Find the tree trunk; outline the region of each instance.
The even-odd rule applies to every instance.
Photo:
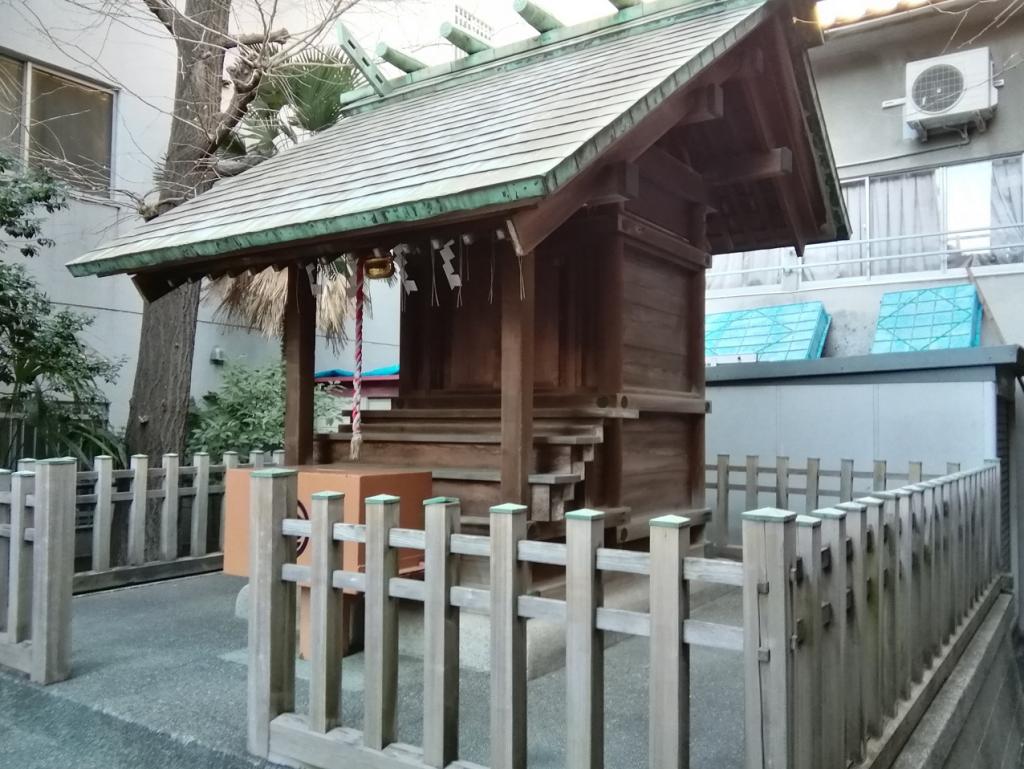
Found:
[[[212,185],[215,177],[208,147],[220,121],[224,72],[224,51],[218,42],[228,35],[230,0],[187,0],[183,15],[172,19],[169,26],[178,50],[174,111],[164,168],[159,183],[158,216]],[[194,345],[201,286],[198,282],[184,285],[144,307],[139,351],[125,440],[130,452],[156,456],[166,452],[182,452],[185,447]]]

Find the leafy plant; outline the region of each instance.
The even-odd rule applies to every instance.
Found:
[[[17,161],[10,156],[0,152],[0,223],[6,236],[19,242],[20,253],[28,257],[36,256],[40,248],[54,245],[53,240],[42,236],[42,221],[35,214],[40,207],[50,214],[67,206],[66,197],[63,187],[47,172],[40,170],[29,170],[22,173],[17,171]],[[6,250],[9,244],[6,240],[0,240],[0,251]]]
[[[115,381],[121,363],[107,360],[86,345],[78,336],[93,323],[92,318],[66,309],[56,309],[22,265],[0,262],[0,387],[7,435],[0,448],[0,465],[11,466],[15,463],[25,434],[30,432],[40,453],[72,455],[87,464],[98,453],[110,453],[123,462],[124,451],[120,441],[106,426],[105,403],[99,383]]]
[[[231,449],[245,454],[255,449],[270,450],[282,448],[284,436],[285,382],[283,366],[277,365],[254,367],[239,363],[228,363],[225,368],[220,388],[205,395],[191,416],[191,428],[187,447],[190,453],[203,450],[216,457]],[[318,426],[337,424],[341,415],[341,402],[335,397],[317,390],[314,396],[314,419]]]

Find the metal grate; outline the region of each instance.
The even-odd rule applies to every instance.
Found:
[[[920,73],[915,80],[912,89],[912,98],[915,105],[922,111],[932,113],[941,113],[952,107],[960,98],[964,90],[964,81],[962,73],[956,68],[946,63],[929,67]]]

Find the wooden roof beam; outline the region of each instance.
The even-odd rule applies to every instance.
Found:
[[[446,22],[441,25],[440,34],[443,38],[469,55],[482,52],[490,49],[489,45],[467,31],[460,28],[449,22]]]
[[[777,147],[766,150],[724,158],[711,168],[704,171],[704,177],[710,184],[722,186],[777,179],[789,175],[793,169],[793,156],[789,147]]]
[[[427,65],[414,57],[399,50],[391,47],[386,43],[380,41],[375,50],[376,55],[393,66],[406,73],[411,73],[426,68]]]
[[[655,144],[637,160],[642,178],[650,179],[656,186],[675,193],[686,201],[704,206],[713,210],[717,207],[703,177],[691,167]]]
[[[517,253],[521,255],[531,252],[581,208],[586,205],[600,205],[632,199],[639,196],[640,173],[638,167],[631,163],[618,163],[588,169],[578,175],[535,207],[513,214],[506,222]]]
[[[678,125],[685,126],[718,120],[724,117],[724,94],[721,84],[713,83],[694,90],[689,99],[689,109]]]
[[[565,25],[551,14],[530,0],[514,0],[513,9],[524,20],[540,34],[561,28]]]

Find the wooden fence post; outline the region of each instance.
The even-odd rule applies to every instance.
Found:
[[[927,581],[927,570],[924,555],[925,529],[923,495],[923,489],[918,483],[909,487],[912,541],[912,566],[911,585],[913,613],[912,618],[912,669],[915,681],[920,680],[927,663],[926,642],[928,619],[928,600],[925,588]]]
[[[951,482],[947,476],[940,480],[937,490],[937,517],[940,522],[939,531],[940,537],[939,546],[939,600],[938,605],[941,621],[941,643],[945,643],[955,630],[955,623],[953,615],[952,584],[954,577],[953,560],[953,546],[954,538],[950,496],[951,492]]]
[[[205,452],[196,452],[193,456],[193,465],[195,469],[193,481],[194,494],[190,522],[190,544],[189,551],[192,556],[199,556],[207,553],[208,531],[209,491],[210,461],[209,454]]]
[[[750,511],[758,508],[759,494],[758,486],[759,484],[759,456],[749,455],[746,458],[745,493],[745,510]]]
[[[490,691],[490,735],[491,769],[523,769],[526,765],[526,645],[525,622],[518,616],[518,598],[524,591],[527,581],[525,567],[518,560],[518,542],[526,538],[526,506],[511,503],[491,507],[490,512],[490,616],[491,624],[490,647],[491,676]]]
[[[805,501],[805,512],[809,513],[818,508],[819,504],[820,472],[820,459],[816,458],[808,458],[807,463],[807,467]]]
[[[776,458],[776,507],[779,509],[789,509],[789,458],[780,456]]]
[[[690,519],[676,515],[665,515],[650,520],[650,615],[651,619],[649,705],[649,766],[653,769],[687,769],[689,765],[690,684],[689,665],[689,646],[684,642],[683,630],[689,611],[689,590],[683,574],[685,556],[690,544]]]
[[[820,640],[822,633],[820,586],[821,574],[821,544],[820,519],[800,514],[797,518],[797,554],[801,563],[795,601],[795,634],[797,642],[794,654],[794,734],[795,740],[794,769],[819,769],[822,765],[821,706],[822,699],[821,658]]]
[[[132,497],[129,515],[128,529],[127,558],[129,565],[139,565],[145,563],[145,536],[148,499],[148,481],[149,459],[146,454],[136,454],[131,457],[130,467],[133,472],[131,488]]]
[[[729,467],[730,459],[729,455],[719,454],[717,460],[716,506],[712,524],[711,540],[715,547],[724,547],[728,545],[729,533],[728,518],[729,520],[730,472]]]
[[[9,575],[10,562],[12,543],[10,536],[11,510],[13,500],[11,494],[11,471],[4,469],[0,469],[0,526],[8,526],[8,532],[7,536],[0,534],[0,633],[5,632],[7,628],[8,608],[8,597],[11,586]]]
[[[389,538],[391,529],[398,527],[400,518],[399,497],[382,494],[366,498],[366,556],[365,575],[366,583],[365,602],[364,745],[370,749],[381,750],[396,740],[397,720],[398,602],[390,596],[390,580],[398,574],[397,550],[390,547]]]
[[[459,611],[449,601],[451,588],[458,583],[458,559],[451,554],[451,535],[460,531],[460,505],[457,499],[439,497],[425,500],[425,540],[424,563],[425,570],[424,633],[424,696],[423,755],[426,766],[442,769],[458,759],[459,691]]]
[[[887,482],[887,466],[885,460],[875,460],[873,464],[873,492],[886,490]]]
[[[282,535],[282,523],[296,510],[297,478],[294,469],[255,470],[251,476],[249,626],[247,706],[247,745],[250,753],[265,758],[269,755],[270,721],[279,715],[294,709],[296,635],[295,630],[296,606],[295,585],[282,580],[282,566],[295,560],[296,540]]]
[[[843,769],[847,766],[846,721],[847,696],[846,689],[848,681],[846,652],[847,640],[847,610],[846,513],[836,508],[821,508],[811,514],[821,519],[822,559],[821,595],[823,616],[822,655],[822,689],[824,693],[822,704],[822,732],[823,754],[822,766],[826,769]]]
[[[852,501],[836,506],[846,514],[846,539],[843,547],[848,579],[847,593],[850,603],[845,608],[847,612],[844,657],[846,668],[846,727],[847,757],[855,764],[862,759],[865,740],[865,703],[864,680],[869,662],[865,654],[868,616],[867,605],[867,583],[866,546],[867,534],[866,505],[860,501]],[[874,664],[877,671],[877,659]]]
[[[596,628],[596,611],[603,602],[601,575],[596,568],[596,552],[604,543],[604,512],[584,509],[566,513],[566,759],[566,769],[602,769],[604,762],[604,649],[602,633]],[[655,618],[652,593],[651,619],[653,640]],[[652,535],[651,570],[655,568],[654,542]],[[651,703],[656,694],[651,691]]]
[[[163,456],[162,464],[164,472],[163,489],[163,498],[160,511],[160,559],[164,561],[172,561],[177,558],[178,550],[178,529],[180,460],[176,453],[168,453]]]
[[[77,462],[71,458],[43,460],[36,464],[33,564],[31,666],[31,680],[42,685],[67,679],[71,671],[71,603],[73,588],[76,510]]]
[[[882,714],[886,717],[894,717],[900,690],[897,679],[899,673],[896,653],[897,599],[898,565],[897,536],[898,522],[896,496],[892,491],[880,491],[874,496],[883,502],[880,513],[880,534],[878,538],[879,570],[881,576],[880,589],[880,661]]]
[[[896,555],[898,566],[896,570],[896,619],[895,674],[898,696],[904,699],[909,698],[912,682],[919,677],[918,667],[914,662],[916,609],[913,602],[913,585],[914,579],[913,556],[913,525],[910,500],[911,492],[904,487],[895,490],[897,511],[896,540]]]
[[[881,653],[888,654],[890,650],[883,646],[883,629],[882,620],[885,610],[886,593],[883,586],[884,577],[882,551],[884,547],[882,531],[882,499],[875,497],[865,497],[857,500],[865,506],[864,517],[864,562],[865,608],[862,641],[863,646],[862,691],[865,734],[869,737],[879,737],[882,732],[882,721],[884,709],[882,704],[883,692]]]
[[[344,494],[327,491],[312,493],[311,527],[310,598],[310,645],[312,653],[309,690],[309,723],[312,730],[322,734],[339,725],[341,712],[340,693],[342,662],[342,640],[344,632],[343,591],[334,589],[332,574],[341,567],[341,547],[333,538],[334,526],[343,520]]]
[[[112,496],[113,492],[113,457],[105,455],[94,457],[94,467],[97,475],[94,487],[96,502],[93,520],[91,569],[96,572],[109,569],[111,565],[111,543],[113,512]]]
[[[34,510],[28,503],[28,496],[33,493],[35,482],[34,472],[20,470],[12,474],[9,579],[9,588],[7,628],[8,642],[16,645],[30,637],[31,627],[32,585],[33,573],[33,545],[25,540],[25,530],[33,527]]]
[[[746,769],[781,769],[792,765],[794,753],[794,732],[793,667],[790,646],[794,631],[792,578],[796,559],[795,513],[768,508],[743,513],[743,566],[744,648]]]
[[[854,460],[850,459],[841,459],[840,479],[839,502],[846,502],[853,500],[854,468]]]
[[[920,483],[923,478],[923,467],[921,461],[910,461],[908,468],[908,485],[912,485]]]

